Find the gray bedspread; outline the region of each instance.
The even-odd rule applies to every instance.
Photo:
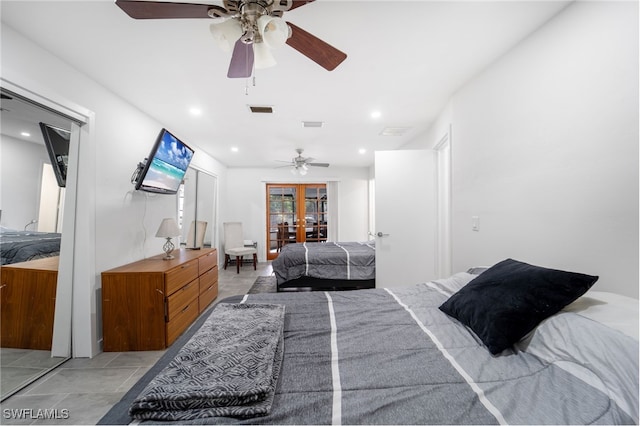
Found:
[[[269,414],[283,357],[283,339],[284,309],[283,305],[251,304],[220,304],[202,327],[180,351],[176,357],[153,379],[131,405],[130,414],[137,419],[176,420],[187,420],[213,416],[252,417]]]
[[[2,265],[22,262],[44,257],[59,255],[61,238],[61,234],[57,233],[51,233],[27,231],[15,231],[11,230],[0,233],[0,243],[1,263]]]
[[[366,280],[375,279],[375,246],[373,241],[365,242],[348,242],[304,243],[286,244],[272,264],[273,269],[279,284],[305,276],[314,278],[346,280]]]
[[[284,336],[285,352],[271,411],[268,415],[249,419],[218,417],[198,419],[186,423],[314,424],[638,424],[638,341],[603,325],[573,313],[563,312],[543,322],[529,339],[497,356],[492,356],[471,331],[440,311],[438,307],[448,296],[432,282],[390,290],[378,289],[343,292],[269,293],[246,295],[245,303],[284,304],[286,308]],[[100,423],[127,423],[129,419],[117,405]]]

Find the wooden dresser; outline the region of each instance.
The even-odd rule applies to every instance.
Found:
[[[50,350],[52,343],[59,256],[56,256],[2,266],[0,270],[0,346],[6,348],[17,348],[41,350]]]
[[[102,295],[103,351],[135,351],[164,349],[171,345],[180,335],[218,295],[218,284],[217,249],[206,248],[198,250],[181,249],[173,252],[175,259],[163,261],[164,254],[145,259],[102,272]]]

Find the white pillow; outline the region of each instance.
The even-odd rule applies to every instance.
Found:
[[[440,292],[448,297],[452,295],[461,289],[472,280],[478,276],[476,275],[465,272],[461,272],[453,275],[447,278],[435,280],[426,283],[426,285]]]
[[[575,313],[603,324],[609,327],[617,330],[637,340],[639,339],[639,301],[633,298],[609,292],[595,291],[590,290],[581,297],[572,303],[566,306],[563,311]]]

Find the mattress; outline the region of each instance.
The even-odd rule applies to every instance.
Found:
[[[438,309],[456,289],[476,276],[460,272],[449,279],[392,289],[375,289],[346,292],[267,293],[224,299],[225,303],[277,304],[284,306],[284,357],[270,413],[259,417],[205,417],[180,423],[206,424],[518,424],[638,424],[638,340],[616,328],[570,310],[565,310],[545,320],[526,338],[498,355],[492,355],[472,331]],[[131,403],[151,380],[172,360],[206,318],[206,314],[165,353],[163,357],[123,398],[102,420],[100,424],[126,424],[132,421],[127,412]]]
[[[27,231],[7,230],[3,229],[0,235],[0,241],[1,263],[2,265],[22,262],[45,257],[58,256],[60,251],[61,234],[55,233]]]

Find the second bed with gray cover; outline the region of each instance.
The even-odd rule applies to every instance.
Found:
[[[455,424],[638,424],[638,340],[575,312],[563,311],[545,320],[525,339],[498,355],[492,355],[470,330],[439,310],[439,306],[456,290],[476,276],[460,272],[449,279],[393,289],[376,289],[345,292],[273,293],[251,295],[227,299],[222,302],[280,305],[284,307],[284,355],[272,405],[268,415],[248,418],[228,417],[206,417],[179,423],[212,424],[246,423],[251,424]],[[172,347],[159,362],[100,422],[114,424],[131,422],[128,412],[129,405],[159,370],[170,363],[178,349]],[[191,336],[186,334],[173,346],[182,346]]]
[[[356,287],[373,288],[375,280],[375,242],[370,240],[365,242],[326,242],[320,243],[310,242],[287,244],[272,263],[273,270],[277,280],[278,289],[289,287],[303,286],[308,283],[310,287],[323,288],[335,282],[335,288],[352,286]],[[309,281],[300,285],[300,279]]]

